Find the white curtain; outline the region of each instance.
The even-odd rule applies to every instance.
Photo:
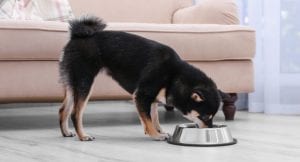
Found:
[[[300,0],[238,0],[241,10],[242,22],[256,28],[257,46],[256,56],[254,60],[255,74],[255,92],[250,94],[248,104],[250,112],[262,112],[270,114],[300,114],[300,18]]]

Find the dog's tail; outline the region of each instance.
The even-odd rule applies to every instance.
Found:
[[[69,21],[70,26],[69,30],[70,29],[71,38],[73,38],[80,37],[80,38],[93,36],[95,33],[103,31],[105,29],[106,25],[100,18],[93,16],[83,16],[83,17]]]

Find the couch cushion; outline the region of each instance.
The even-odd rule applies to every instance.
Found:
[[[250,28],[245,26],[235,25],[199,24],[154,24],[132,23],[110,23],[107,30],[120,30],[140,35],[160,42],[170,46],[185,60],[190,61],[205,61],[228,60],[253,59],[255,52],[255,31]]]
[[[58,81],[58,61],[4,61],[0,63],[0,103],[19,102],[30,102],[61,101],[63,96],[63,90],[62,86]],[[211,62],[197,62],[191,63],[196,67],[201,69],[214,80],[219,88],[225,92],[238,93],[245,93],[253,91],[253,66],[251,61],[213,61]],[[96,77],[94,89],[92,95],[92,99],[130,99],[131,97],[114,81],[108,75],[101,74]]]
[[[173,23],[194,24],[240,24],[239,19],[238,8],[236,2],[236,0],[202,0],[196,5],[178,10],[174,15],[173,19]]]
[[[26,21],[4,20],[0,20],[0,45],[0,60],[57,60],[62,50],[68,39],[67,29],[68,27],[67,23],[60,22],[46,21]]]
[[[118,30],[125,31],[140,35],[160,42],[168,45],[175,49],[180,56],[185,60],[192,61],[204,61],[227,60],[252,59],[255,52],[255,33],[251,28],[235,25],[207,25],[185,24],[154,24],[132,23],[109,23],[107,30]],[[52,22],[17,21],[0,21],[0,60],[58,60],[61,52],[69,37],[67,32],[68,26],[66,23]]]
[[[58,65],[58,61],[2,61],[0,64],[0,103],[21,102],[35,102],[54,101],[61,100],[63,96],[63,88],[61,83],[59,83]],[[111,77],[104,75],[99,75],[96,80],[95,88],[94,89],[92,98],[101,99],[122,99],[129,98],[128,93],[123,90],[116,82],[112,81]]]
[[[103,18],[108,22],[134,22],[155,23],[171,23],[173,15],[176,10],[192,5],[193,0],[89,0],[88,2],[83,0],[69,0],[70,3],[75,16],[79,16],[83,14],[92,14]]]

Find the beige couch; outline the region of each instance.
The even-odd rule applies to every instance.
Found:
[[[255,51],[255,31],[248,27],[239,25],[237,10],[234,0],[202,0],[198,5],[193,5],[193,0],[91,0],[87,1],[79,0],[70,0],[73,11],[76,16],[87,13],[96,15],[103,18],[109,24],[107,30],[120,30],[140,35],[160,42],[168,45],[175,49],[181,58],[189,62],[204,71],[215,80],[219,88],[228,93],[233,93],[233,98],[227,101],[228,111],[234,111],[233,105],[235,93],[245,93],[253,91],[253,72],[252,61]],[[58,60],[63,47],[68,40],[68,24],[60,22],[24,21],[0,20],[0,103],[21,102],[39,102],[60,101],[63,95],[62,88],[58,81]],[[129,95],[123,90],[110,78],[100,74],[96,79],[96,83],[92,99],[128,99]],[[233,116],[228,115],[227,119],[233,118]]]

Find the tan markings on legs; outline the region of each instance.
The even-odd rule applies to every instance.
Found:
[[[74,126],[76,130],[78,136],[81,141],[91,141],[95,139],[95,138],[85,133],[84,129],[83,128],[83,114],[86,107],[88,101],[90,97],[93,88],[93,84],[91,88],[91,89],[88,95],[85,99],[80,99],[75,103],[74,108],[72,113],[74,113],[74,118],[75,118],[73,122],[74,122]]]
[[[139,119],[144,129],[144,133],[147,134],[146,126],[144,120],[141,118],[139,108],[138,110],[137,108],[138,112]],[[136,93],[138,89],[136,89],[133,94],[132,97],[133,102],[137,105],[136,102]]]
[[[145,121],[143,119],[140,114],[141,114],[139,108],[138,110],[138,106],[137,108],[139,119],[144,129],[144,133],[147,134],[148,134]],[[136,89],[132,96],[132,99],[133,101],[136,105],[137,107],[136,100],[136,93],[138,89]]]
[[[159,121],[158,108],[158,104],[156,103],[152,103],[151,108],[151,116],[152,122],[154,126],[159,133],[164,133],[160,125]]]
[[[60,108],[59,113],[59,118],[61,131],[63,136],[66,137],[72,137],[76,135],[70,131],[69,128],[69,123],[68,125],[69,118],[73,108],[73,97],[72,92],[68,89],[70,88],[66,88],[65,92],[65,96],[62,107]]]
[[[165,140],[170,137],[169,136],[168,134],[163,134],[159,133],[155,127],[154,126],[152,122],[151,118],[147,117],[146,113],[141,110],[142,109],[138,107],[138,104],[135,105],[137,105],[138,115],[139,113],[139,118],[141,122],[141,123],[144,127],[145,134],[147,134],[152,138],[155,140]]]
[[[159,136],[159,133],[153,125],[151,119],[150,119],[147,117],[145,112],[139,112],[141,122],[142,122],[144,126],[145,134],[147,134],[152,137]]]

